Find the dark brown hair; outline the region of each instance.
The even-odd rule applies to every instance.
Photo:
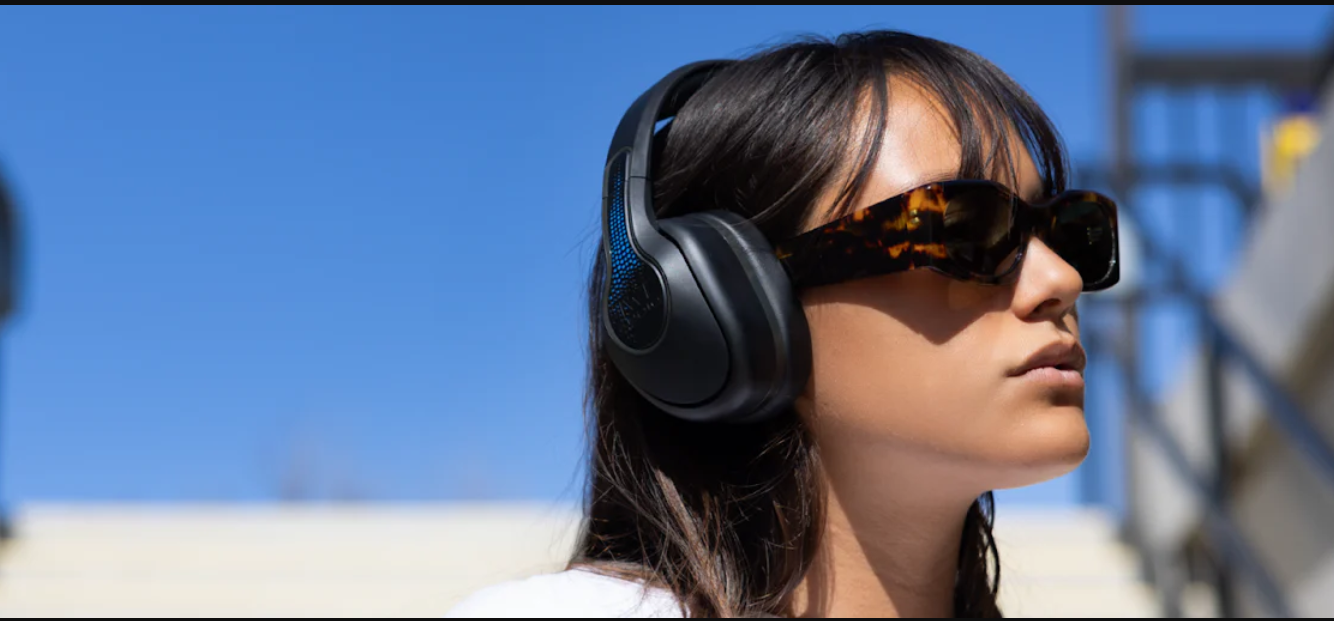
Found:
[[[879,152],[890,101],[890,77],[908,79],[936,97],[951,115],[962,149],[961,178],[992,178],[998,170],[1015,170],[1003,136],[1018,135],[1027,145],[1050,193],[1064,190],[1067,166],[1063,146],[1048,118],[1022,88],[989,62],[964,49],[935,40],[892,31],[870,31],[826,39],[812,36],[756,53],[716,74],[681,110],[656,145],[654,202],[663,217],[710,209],[729,209],[751,219],[773,243],[796,234],[823,193],[837,188],[836,211],[847,212],[870,175]],[[590,458],[585,521],[573,563],[637,579],[674,592],[690,617],[790,615],[791,597],[813,564],[824,525],[820,457],[807,427],[794,410],[763,423],[744,426],[702,425],[670,417],[643,399],[605,356],[599,311],[606,270],[599,252],[589,282],[590,360],[588,392]],[[955,593],[956,616],[1001,616],[996,603],[1000,567],[992,535],[993,503],[990,492],[971,505],[962,534]],[[870,119],[858,137],[859,119]]]

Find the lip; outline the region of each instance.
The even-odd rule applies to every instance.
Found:
[[[1078,374],[1081,379],[1086,365],[1086,353],[1078,341],[1059,341],[1041,348],[1030,355],[1024,363],[1010,372],[1010,376],[1015,377],[1025,376],[1035,372],[1043,374],[1062,373],[1071,373]]]

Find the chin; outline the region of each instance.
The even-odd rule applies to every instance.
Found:
[[[1000,457],[996,473],[1000,475],[992,489],[1009,489],[1042,483],[1068,474],[1077,468],[1087,456],[1090,449],[1090,437],[1082,406],[1052,406],[1032,416],[1014,430],[1015,437],[1008,438],[1006,454]]]

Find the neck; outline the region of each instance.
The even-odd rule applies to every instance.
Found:
[[[964,523],[976,493],[941,480],[940,471],[906,463],[887,464],[882,456],[869,459],[824,460],[826,487],[829,491],[824,534],[815,563],[795,595],[793,611],[802,617],[954,617],[954,590]]]

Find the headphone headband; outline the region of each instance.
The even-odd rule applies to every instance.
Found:
[[[625,177],[632,179],[649,179],[652,168],[653,143],[657,122],[673,117],[716,71],[736,62],[727,60],[710,60],[692,63],[674,70],[641,95],[628,109],[618,126],[609,149],[606,163],[610,165],[619,153],[628,150],[629,159]],[[641,224],[656,227],[656,219],[651,191],[646,194],[629,196],[627,207],[636,226]]]

